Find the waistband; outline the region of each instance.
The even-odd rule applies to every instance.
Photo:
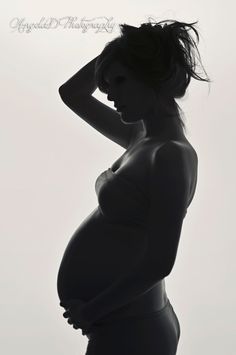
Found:
[[[94,325],[101,325],[110,323],[119,319],[122,319],[133,316],[140,316],[144,315],[148,313],[156,312],[161,310],[167,305],[168,299],[165,289],[165,284],[164,279],[157,283],[154,287],[143,294],[130,303],[112,312],[105,317],[94,323]]]
[[[92,334],[100,331],[110,325],[122,321],[132,321],[136,319],[141,319],[154,316],[158,316],[164,312],[172,306],[167,296],[165,289],[164,279],[148,291],[139,297],[133,302],[129,304],[124,307],[119,308],[118,310],[111,313],[107,316],[100,320],[96,322],[88,329],[82,329],[82,334],[87,336],[89,339]]]

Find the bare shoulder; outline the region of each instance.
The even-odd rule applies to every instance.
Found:
[[[161,172],[163,175],[168,167],[168,170],[172,169],[175,170],[175,169],[179,170],[180,168],[180,162],[183,161],[183,155],[185,154],[185,150],[178,142],[172,141],[168,141],[155,148],[152,152],[151,161],[151,172],[152,174],[157,172],[159,176]]]
[[[191,185],[192,189],[195,189],[197,181],[198,159],[197,154],[195,150],[191,144],[187,141],[179,141],[171,140],[166,142],[152,151],[151,162],[151,174],[164,177],[163,179],[168,176],[172,176],[174,180],[175,178],[186,181],[186,182]]]
[[[152,152],[152,157],[151,161],[153,165],[154,164],[158,163],[158,161],[164,161],[169,162],[175,165],[179,163],[181,161],[191,162],[197,164],[198,160],[197,154],[195,150],[191,144],[186,140],[186,141],[171,140],[157,146]]]

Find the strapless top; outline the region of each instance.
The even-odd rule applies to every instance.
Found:
[[[150,203],[147,193],[127,178],[115,172],[110,167],[98,176],[95,182],[95,190],[97,195],[99,206],[98,206],[104,217],[108,218],[108,222],[117,222],[124,225],[127,225],[147,227],[147,221]],[[193,195],[188,203],[184,216],[185,217],[187,213],[187,209],[191,202]]]
[[[125,177],[112,171],[112,169],[108,168],[97,177],[95,184],[95,189],[97,196],[100,210],[105,217],[111,222],[118,222],[122,224],[126,224],[137,225],[145,227],[147,222],[149,202],[147,194],[128,179]]]

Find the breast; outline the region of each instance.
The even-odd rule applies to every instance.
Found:
[[[111,221],[134,226],[134,225],[146,228],[147,219],[149,210],[149,201],[146,194],[135,183],[123,175],[114,173],[110,167],[98,177],[95,184],[95,188],[97,195],[100,208],[103,214]]]
[[[93,298],[112,283],[115,279],[128,270],[143,257],[147,247],[147,241],[145,229],[139,226],[118,222],[111,222],[102,212],[99,205],[91,213],[80,225],[71,238],[64,253],[60,266],[57,279],[57,289],[60,300],[64,300],[77,297],[86,301]]]

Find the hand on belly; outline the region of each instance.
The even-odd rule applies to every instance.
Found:
[[[72,325],[74,329],[82,328],[82,333],[83,335],[87,333],[91,325],[91,324],[83,320],[81,320],[80,313],[81,309],[84,305],[87,302],[85,302],[80,299],[69,299],[71,300],[61,301],[59,305],[66,309],[66,312],[63,313],[63,317],[68,319],[68,323]]]

